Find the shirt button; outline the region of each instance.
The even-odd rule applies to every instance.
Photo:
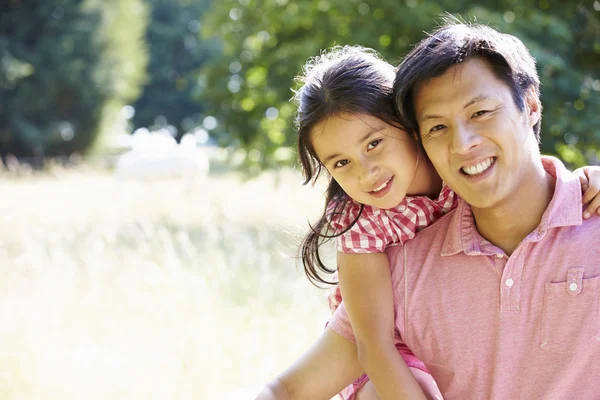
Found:
[[[578,285],[574,282],[569,285],[569,290],[573,292],[577,290],[578,286]]]
[[[400,206],[398,209],[399,212],[404,212],[406,209],[406,207],[404,206]]]
[[[506,280],[505,283],[509,288],[513,286],[514,282],[513,279],[510,278]]]
[[[503,254],[498,253],[497,256],[497,257],[501,259],[502,257],[503,259]]]

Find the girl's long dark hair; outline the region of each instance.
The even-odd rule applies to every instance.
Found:
[[[297,106],[295,124],[298,134],[297,149],[304,180],[303,184],[315,183],[324,168],[317,156],[310,140],[311,130],[320,122],[343,113],[370,115],[399,128],[403,126],[396,114],[393,94],[394,68],[382,59],[375,51],[359,46],[336,46],[324,52],[319,56],[309,59],[297,80],[300,85],[294,96]],[[360,215],[341,232],[336,232],[329,222],[335,214],[346,212],[351,200],[335,180],[330,177],[325,196],[325,205],[323,213],[304,238],[299,249],[305,272],[310,281],[317,286],[338,283],[328,280],[325,276],[333,273],[338,269],[325,266],[319,252],[321,246],[329,240],[342,234],[353,226]],[[328,206],[334,200],[335,206],[332,212],[327,213]],[[359,209],[362,214],[363,207]]]

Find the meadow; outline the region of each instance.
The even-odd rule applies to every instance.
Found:
[[[265,173],[249,182],[232,172],[215,173],[193,187],[176,181],[166,182],[119,181],[106,169],[81,165],[75,168],[54,167],[43,173],[4,171],[0,176],[0,206],[3,211],[0,227],[0,399],[250,399],[261,384],[274,376],[305,350],[321,331],[329,314],[323,291],[312,286],[304,276],[297,258],[297,247],[303,233],[321,210],[323,187],[302,187],[298,171],[286,170]]]

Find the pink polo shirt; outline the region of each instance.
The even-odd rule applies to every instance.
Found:
[[[523,240],[510,257],[479,235],[470,208],[462,199],[457,208],[401,246],[390,247],[387,252],[391,262],[397,330],[407,345],[431,372],[446,399],[600,399],[600,217],[582,221],[581,189],[578,179],[555,158],[543,157],[545,170],[557,178],[554,195],[538,227]],[[341,335],[354,342],[349,320],[342,302],[329,325]]]

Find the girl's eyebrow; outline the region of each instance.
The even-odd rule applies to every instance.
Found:
[[[357,141],[357,144],[361,144],[362,143],[368,139],[373,135],[385,129],[385,127],[373,127],[371,131],[367,132],[362,138]]]
[[[373,135],[385,129],[385,127],[374,127],[374,128],[366,133],[362,138],[357,141],[357,145],[362,143],[368,139]],[[341,154],[339,153],[334,153],[324,158],[323,162],[321,163],[326,164],[333,159],[341,156]]]
[[[332,154],[324,158],[326,159],[323,160],[323,164],[326,164],[333,159],[338,157],[341,155],[338,153],[334,153],[336,154]]]

